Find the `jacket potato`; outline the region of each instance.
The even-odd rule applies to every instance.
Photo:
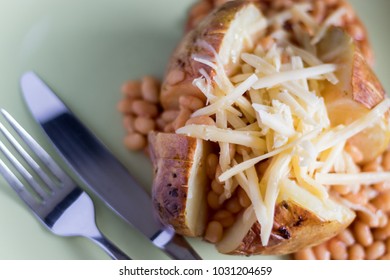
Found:
[[[245,255],[260,254],[288,254],[320,243],[338,234],[353,221],[355,214],[332,189],[332,176],[355,172],[357,180],[347,180],[346,185],[359,184],[359,168],[343,150],[347,142],[363,152],[363,162],[383,152],[389,142],[388,118],[385,113],[389,107],[384,90],[365,58],[359,43],[341,28],[332,27],[335,17],[343,17],[342,11],[336,11],[317,25],[310,18],[310,5],[301,4],[271,13],[264,10],[264,1],[229,1],[212,12],[186,34],[171,57],[161,92],[161,103],[164,110],[181,109],[179,99],[183,96],[194,96],[204,101],[204,107],[191,113],[192,117],[207,116],[215,120],[215,125],[190,123],[171,133],[151,132],[148,137],[150,154],[155,171],[152,192],[154,207],[162,223],[172,226],[178,233],[190,237],[203,237],[208,240],[209,226],[221,209],[228,209],[237,199],[237,192],[244,192],[251,203],[233,211],[234,222],[213,229],[221,235],[213,241],[220,253]],[[209,177],[207,157],[211,152],[219,156],[219,168],[214,177]],[[214,191],[213,184],[223,185],[223,191],[217,192],[220,208],[210,207],[207,194]],[[367,143],[374,140],[376,146],[367,151]],[[365,54],[369,53],[365,40]]]

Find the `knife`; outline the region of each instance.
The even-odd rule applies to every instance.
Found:
[[[63,159],[93,193],[122,218],[143,234],[156,246],[162,250],[173,259],[187,259],[191,260],[202,259],[182,236],[177,235],[171,227],[165,226],[158,222],[153,214],[152,201],[148,194],[136,181],[125,167],[118,161],[98,138],[84,126],[70,110],[44,82],[33,72],[28,72],[22,75],[20,82],[22,92],[25,100],[34,118],[41,127]]]

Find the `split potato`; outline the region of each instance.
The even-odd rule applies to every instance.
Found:
[[[197,87],[193,85],[194,80],[200,76],[200,70],[212,79],[216,74],[216,69],[193,58],[215,59],[217,55],[227,75],[233,74],[240,65],[240,53],[253,50],[253,43],[264,36],[264,16],[260,6],[254,1],[230,1],[211,13],[196,27],[186,34],[173,54],[168,66],[161,92],[161,105],[166,110],[179,110],[179,96],[192,95],[205,100],[204,96]],[[189,237],[204,236],[209,216],[211,212],[206,202],[206,195],[210,188],[210,182],[206,175],[206,157],[213,147],[206,141],[173,133],[163,133],[151,132],[149,136],[149,149],[155,172],[153,184],[153,199],[155,210],[163,224],[172,226],[178,233]],[[287,196],[275,205],[273,226],[268,244],[263,246],[260,237],[261,227],[258,221],[245,211],[237,215],[234,225],[226,230],[222,239],[216,246],[220,253],[245,255],[260,254],[288,254],[309,246],[314,246],[338,234],[352,222],[355,216],[354,212],[341,204],[331,200],[333,207],[324,208],[324,211],[337,211],[338,220],[326,215],[321,217],[316,213],[304,208],[301,204]],[[335,73],[340,82],[336,85],[326,84],[323,89],[324,97],[332,124],[346,124],[356,119],[346,120],[346,114],[340,112],[367,112],[384,99],[384,90],[364,58],[357,43],[342,30],[331,28],[319,44],[319,52],[332,63],[339,64],[339,71]],[[390,140],[387,130],[381,127],[374,132],[379,135],[379,147],[373,154],[379,154]],[[368,130],[356,136],[354,144],[360,148],[372,137],[373,131]],[[334,57],[328,51],[337,45],[339,50]],[[372,151],[366,155],[365,161],[371,157]],[[382,125],[388,125],[384,119]]]

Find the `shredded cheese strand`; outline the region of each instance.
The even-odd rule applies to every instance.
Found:
[[[192,114],[192,117],[200,116],[205,115],[209,116],[216,113],[218,110],[222,110],[229,106],[230,106],[241,96],[258,80],[257,75],[253,74],[245,81],[235,88],[235,89],[225,96],[220,98],[216,101],[208,106],[202,108],[196,111]]]
[[[297,145],[301,142],[307,140],[313,139],[318,133],[320,129],[314,129],[314,130],[293,141],[292,142],[270,152],[260,156],[254,158],[243,162],[231,168],[225,172],[221,174],[218,178],[221,182],[223,182],[235,175],[266,159],[277,155],[287,150],[292,148]]]
[[[257,136],[254,136],[244,131],[234,131],[230,129],[226,129],[218,128],[214,126],[204,125],[200,125],[190,124],[192,125],[187,125],[176,130],[176,134],[183,134],[189,136],[194,137],[208,141],[229,143],[242,145],[248,147],[260,150],[265,151],[265,141]]]

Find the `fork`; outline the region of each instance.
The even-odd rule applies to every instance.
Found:
[[[1,132],[27,165],[34,171],[36,179],[0,140],[0,150],[24,179],[27,185],[24,185],[5,163],[0,157],[0,172],[9,184],[19,196],[29,207],[41,223],[54,233],[60,236],[82,236],[91,240],[102,248],[112,259],[125,260],[129,260],[130,258],[102,234],[98,228],[95,221],[95,212],[93,202],[89,195],[80,188],[56,163],[50,156],[22,127],[7,111],[1,108],[1,113],[9,124],[16,132],[31,151],[39,160],[41,165],[34,159],[0,121],[0,128]]]

